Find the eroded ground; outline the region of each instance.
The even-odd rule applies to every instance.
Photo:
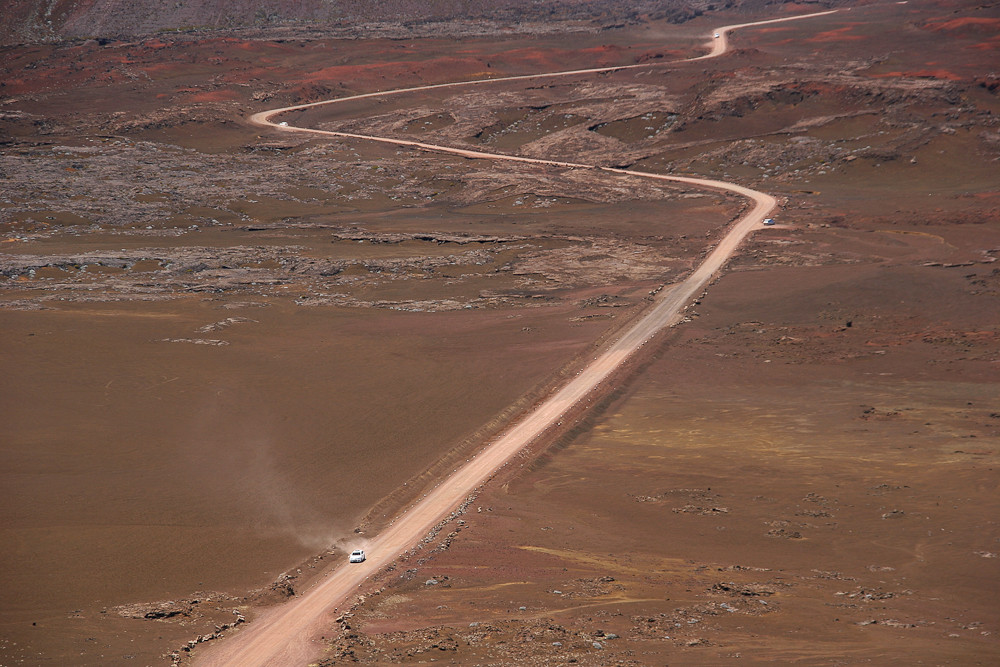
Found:
[[[262,134],[241,120],[253,110],[358,92],[458,79],[673,59],[692,52],[712,26],[746,19],[715,15],[681,27],[662,24],[562,35],[359,41],[290,34],[250,39],[185,35],[121,42],[9,48],[4,53],[2,252],[4,451],[3,602],[0,654],[10,664],[159,664],[191,640],[239,625],[259,607],[299,590],[445,468],[552,383],[644,305],[647,292],[689,270],[743,204],[729,197],[578,171],[490,164],[351,142]],[[290,117],[296,124],[407,137],[486,150],[737,180],[786,197],[776,227],[761,230],[694,310],[603,406],[522,472],[493,484],[425,549],[383,577],[378,591],[332,629],[328,661],[635,664],[802,661],[820,663],[918,661],[985,665],[996,660],[996,491],[998,303],[997,81],[985,65],[996,51],[996,11],[958,4],[910,2],[763,28],[733,37],[737,51],[720,60],[588,77],[415,93],[369,107],[353,103]]]

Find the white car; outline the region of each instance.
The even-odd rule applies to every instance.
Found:
[[[355,550],[350,553],[349,559],[349,563],[360,563],[366,561],[366,556],[364,550]]]
[[[715,33],[713,37],[717,39],[720,38],[720,33]]]
[[[776,223],[775,222],[773,218],[767,218],[763,220],[763,225],[768,226],[772,226]]]

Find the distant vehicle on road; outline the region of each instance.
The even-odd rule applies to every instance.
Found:
[[[366,556],[364,550],[355,550],[350,553],[349,559],[349,563],[360,563],[366,561]]]
[[[289,124],[285,121],[283,121],[278,124],[282,127],[287,127],[288,125]]]
[[[763,220],[763,225],[770,226],[774,226],[775,222],[773,218],[767,218]]]
[[[721,35],[718,32],[714,34],[714,38],[719,39]]]

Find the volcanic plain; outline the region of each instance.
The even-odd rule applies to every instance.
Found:
[[[332,35],[300,26],[247,30],[180,30],[130,38],[0,46],[0,286],[2,445],[0,449],[0,665],[187,665],[206,641],[225,641],[264,609],[302,591],[546,393],[566,379],[650,303],[649,294],[690,271],[747,206],[735,196],[599,172],[472,160],[389,146],[263,130],[246,122],[257,111],[378,90],[614,65],[650,65],[612,73],[481,84],[315,108],[286,118],[292,125],[410,139],[473,149],[738,182],[782,198],[775,225],[757,231],[679,324],[650,345],[598,404],[500,473],[429,540],[380,575],[330,630],[321,664],[918,664],[993,664],[998,660],[1000,349],[1000,83],[995,72],[1000,11],[973,3],[921,0],[906,3],[844,4],[836,14],[735,32],[732,52],[707,62],[675,62],[705,52],[715,26],[816,11],[813,5],[707,12],[677,25],[655,17],[623,23],[572,21],[548,29],[383,31]]]

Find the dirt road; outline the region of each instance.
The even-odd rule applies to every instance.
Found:
[[[250,117],[253,123],[283,131],[368,140],[479,159],[503,160],[568,168],[595,169],[617,174],[675,182],[736,193],[754,202],[751,210],[737,222],[698,268],[681,283],[663,288],[657,295],[655,305],[617,339],[605,346],[591,364],[468,462],[445,479],[381,533],[364,545],[369,559],[362,564],[342,565],[310,590],[262,616],[237,635],[206,648],[198,663],[207,667],[242,667],[304,664],[322,652],[321,634],[331,626],[340,606],[346,607],[364,581],[421,540],[443,519],[517,453],[555,423],[573,406],[587,398],[605,379],[661,329],[678,322],[687,303],[700,292],[737,249],[740,243],[778,203],[772,196],[739,185],[708,179],[655,174],[614,168],[488,153],[393,138],[361,135],[279,125],[270,120],[283,113],[336,102],[397,94],[403,92],[486,83],[482,81],[443,84],[361,95],[261,112]],[[829,12],[722,27],[710,53],[700,58],[715,57],[726,51],[725,31],[741,27],[811,17]],[[504,81],[610,71],[651,65],[637,65],[505,78]]]
[[[710,52],[702,56],[690,59],[690,61],[697,61],[716,57],[725,53],[728,49],[728,33],[734,30],[747,27],[756,26],[820,16],[834,13],[839,10],[830,10],[828,11],[796,16],[778,18],[747,23],[730,25],[721,27],[715,30],[713,34],[713,40]]]

